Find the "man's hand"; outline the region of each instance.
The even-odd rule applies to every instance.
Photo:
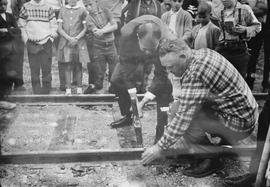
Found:
[[[142,161],[141,161],[143,165],[148,164],[152,161],[160,157],[161,157],[162,149],[157,145],[159,144],[155,144],[155,145],[151,147],[146,149],[144,153],[142,155]]]
[[[8,32],[7,28],[0,28],[0,32]]]
[[[242,34],[246,32],[246,27],[241,25],[237,25],[231,29],[233,30],[233,31],[237,33]]]
[[[141,100],[141,102],[139,102],[137,108],[138,106],[138,113],[140,118],[144,117],[143,116],[143,110],[144,104]]]
[[[96,29],[98,28],[94,29],[93,30],[94,35],[99,37],[103,35],[104,34],[102,29]]]

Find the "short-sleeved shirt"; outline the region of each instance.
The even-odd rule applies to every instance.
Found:
[[[117,21],[120,21],[121,14],[122,10],[122,6],[124,2],[124,0],[99,0],[100,7],[106,8],[112,12],[113,16],[113,17],[117,19]]]
[[[67,6],[68,7],[65,7],[61,8],[59,15],[58,22],[62,22],[63,29],[69,36],[76,37],[83,29],[83,24],[86,23],[87,12],[86,11],[84,8],[78,7],[71,8]]]
[[[112,21],[113,17],[111,11],[105,8],[100,8],[97,14],[88,14],[87,19],[88,30],[91,30],[95,28],[101,29],[105,26]],[[111,33],[106,33],[99,37],[100,36],[94,36],[94,42],[95,40],[99,41],[104,42],[109,42],[114,41],[114,36],[113,32],[109,32]]]

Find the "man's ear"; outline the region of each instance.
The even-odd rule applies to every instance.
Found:
[[[179,56],[179,59],[186,59],[187,58],[186,54],[182,53],[181,53],[177,56]]]

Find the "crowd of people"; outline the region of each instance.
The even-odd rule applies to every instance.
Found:
[[[248,0],[244,1],[230,0],[165,0],[161,2],[154,0],[81,0],[66,0],[61,1],[51,0],[32,0],[28,2],[16,0],[0,0],[0,52],[1,63],[0,74],[1,99],[13,89],[23,90],[23,51],[26,46],[30,65],[32,89],[34,94],[50,94],[52,82],[51,68],[52,64],[52,46],[56,45],[60,84],[59,88],[67,95],[71,95],[71,85],[75,83],[77,94],[89,94],[94,93],[103,88],[104,76],[108,66],[110,87],[108,91],[119,97],[118,101],[122,118],[109,124],[112,128],[116,128],[132,124],[131,98],[135,98],[137,93],[144,93],[144,97],[138,104],[138,111],[141,116],[144,105],[155,98],[157,102],[157,119],[155,145],[147,149],[143,155],[142,162],[146,164],[157,158],[181,137],[185,138],[185,142],[196,150],[210,151],[207,146],[211,144],[206,133],[223,138],[222,143],[233,144],[251,134],[257,125],[258,113],[258,105],[251,92],[256,76],[256,67],[262,44],[264,44],[264,69],[262,87],[264,91],[269,90],[270,52],[270,3],[266,1]],[[210,158],[206,159],[198,158],[191,167],[185,169],[183,173],[188,176],[199,177],[204,177],[222,168],[222,163],[219,158]],[[180,78],[181,89],[176,101],[173,102],[172,91],[173,87],[167,73],[171,73]],[[82,90],[82,67],[88,67],[88,86],[87,90]],[[151,84],[147,85],[148,77],[154,67],[154,76]],[[269,119],[265,119],[261,126],[269,126]],[[169,117],[165,109],[172,103]],[[263,115],[267,114],[269,107],[265,107]]]
[[[37,0],[2,0],[1,5],[1,51],[2,71],[1,85],[8,94],[12,90],[24,90],[23,68],[24,51],[27,47],[31,76],[32,89],[34,94],[50,94],[52,77],[51,71],[52,63],[52,47],[56,46],[60,82],[59,89],[69,95],[71,94],[71,84],[75,83],[78,94],[90,94],[102,89],[104,77],[108,63],[109,71],[109,82],[116,65],[121,62],[119,46],[122,26],[128,23],[135,18],[144,15],[152,15],[159,18],[170,28],[170,32],[186,41],[192,49],[209,48],[217,51],[232,63],[246,80],[250,88],[253,88],[258,58],[262,43],[264,43],[265,60],[262,86],[264,91],[269,88],[269,52],[268,42],[269,19],[266,19],[268,11],[266,2],[252,0],[239,2],[226,0],[222,1],[218,0],[213,1],[169,0],[162,2],[155,0],[133,0],[93,1]],[[139,82],[139,92],[145,93],[148,76],[152,69],[151,62],[144,66],[143,81]],[[82,67],[88,67],[88,88],[82,91]],[[109,92],[113,94],[113,88],[109,86]]]

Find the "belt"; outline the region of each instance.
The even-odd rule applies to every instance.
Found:
[[[96,44],[101,46],[106,47],[110,46],[114,44],[114,41],[105,42],[96,40],[94,40],[94,46]]]
[[[247,47],[247,43],[244,41],[225,41],[221,44],[225,47],[231,48],[238,47]]]

